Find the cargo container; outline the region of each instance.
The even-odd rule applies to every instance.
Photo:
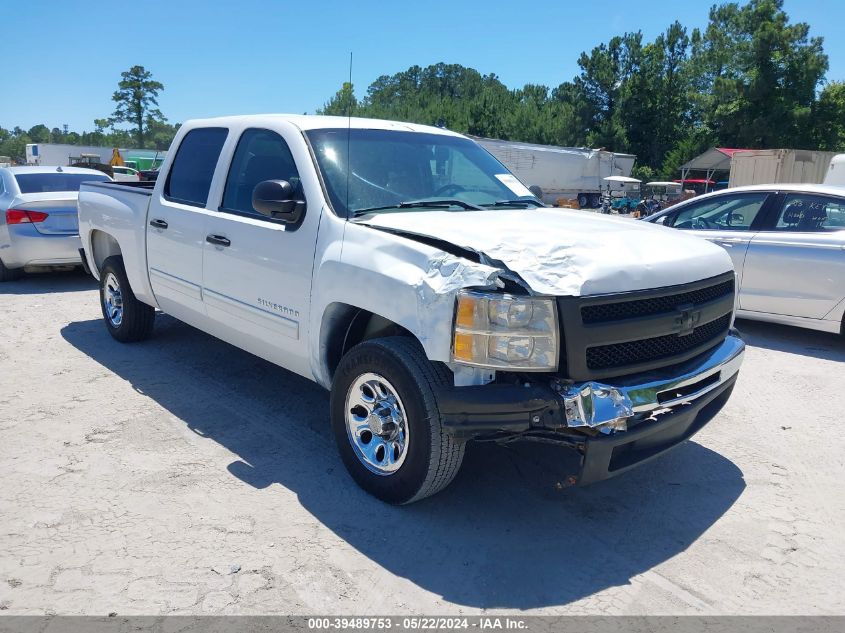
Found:
[[[71,159],[85,155],[98,158],[95,162],[108,164],[112,156],[113,148],[109,147],[85,146],[65,144],[43,143],[32,143],[26,145],[26,164],[31,165],[52,165],[67,166],[71,164]]]
[[[31,165],[53,165],[66,166],[82,162],[89,163],[111,164],[114,148],[110,147],[85,146],[65,144],[45,143],[32,143],[26,145],[26,164]],[[138,170],[156,169],[160,166],[166,155],[165,151],[139,149],[122,149],[118,150],[126,166]]]
[[[785,149],[773,149],[771,150],[747,150],[737,151],[732,155],[729,182],[730,187],[760,184],[787,183],[808,183],[819,184],[823,182],[832,158],[836,156],[834,152]]]

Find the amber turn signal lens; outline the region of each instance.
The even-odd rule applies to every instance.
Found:
[[[473,361],[473,337],[471,334],[461,333],[456,333],[454,340],[454,357],[456,360]]]
[[[475,319],[474,317],[477,300],[471,296],[458,296],[458,302],[456,320],[456,325],[462,328],[473,329]]]

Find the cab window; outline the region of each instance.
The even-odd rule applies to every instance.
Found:
[[[252,193],[257,184],[266,180],[284,180],[289,182],[298,198],[302,196],[300,178],[289,146],[279,134],[265,129],[247,129],[241,136],[230,166],[220,210],[253,214],[257,214],[252,205]]]
[[[226,128],[197,128],[187,133],[181,142],[167,177],[164,193],[168,199],[194,206],[205,207],[217,162],[228,132]]]
[[[727,230],[738,231],[749,230],[764,204],[769,194],[765,192],[754,192],[742,194],[719,196],[688,205],[675,215],[671,224],[675,228],[701,230]]]
[[[815,232],[830,230],[845,230],[845,198],[841,199],[820,195],[801,193],[792,193],[786,195],[775,226],[773,230],[780,231]]]

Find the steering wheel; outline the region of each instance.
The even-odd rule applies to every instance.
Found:
[[[433,194],[434,197],[439,196],[445,195],[451,195],[463,191],[467,191],[466,187],[455,183],[449,183],[437,189]],[[449,194],[447,192],[452,192]]]
[[[708,219],[701,217],[697,217],[693,222],[692,229],[709,229],[716,228],[716,225]]]

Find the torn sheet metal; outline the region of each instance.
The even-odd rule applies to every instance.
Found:
[[[544,208],[461,212],[426,211],[379,214],[360,222],[369,226],[434,238],[483,254],[486,262],[500,262],[526,282],[535,293],[556,296],[580,296],[648,289],[686,283],[715,276],[732,269],[731,260],[722,248],[682,232],[629,219],[609,217],[590,212]]]
[[[339,224],[324,221],[319,234],[312,290],[310,327],[312,332],[319,333],[321,344],[311,348],[311,363],[315,380],[328,388],[332,380],[326,362],[328,354],[323,334],[330,329],[335,313],[342,316],[343,305],[370,311],[394,322],[411,332],[422,344],[429,359],[447,363],[451,361],[452,325],[457,291],[466,287],[495,289],[502,287],[501,279],[515,277],[495,265],[474,262],[465,257],[447,252],[435,246],[397,235],[390,231],[376,231],[357,222]]]
[[[426,305],[430,301],[447,294],[453,294],[463,288],[471,287],[478,288],[492,288],[501,287],[501,282],[496,283],[501,270],[487,265],[474,263],[443,252],[430,258],[424,275],[416,287],[422,305]]]
[[[608,385],[590,382],[573,385],[560,392],[564,402],[564,408],[567,425],[572,428],[581,428],[586,427],[607,433],[627,430],[627,422],[634,414],[632,401],[625,392]]]

